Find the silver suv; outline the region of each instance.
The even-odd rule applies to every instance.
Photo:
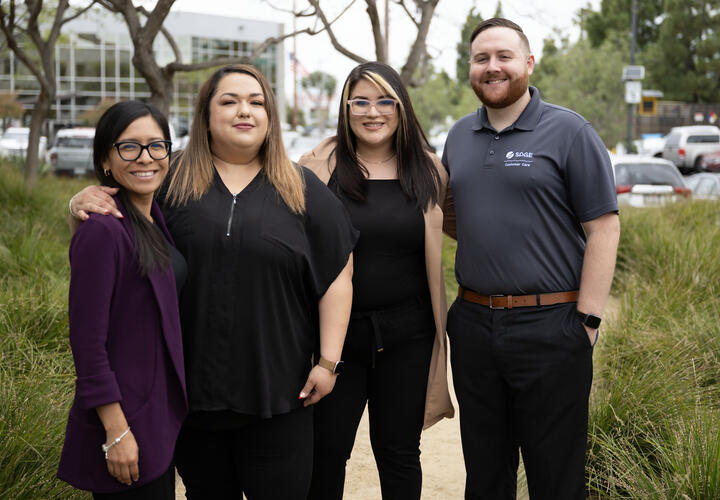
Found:
[[[662,155],[666,159],[672,161],[680,170],[684,174],[695,172],[699,171],[702,154],[713,151],[720,150],[720,128],[713,126],[702,125],[704,126],[685,126],[672,128],[666,139]]]
[[[53,170],[58,175],[83,176],[93,174],[93,144],[95,128],[70,128],[68,129],[62,129],[57,132],[53,146],[48,153],[49,160]]]

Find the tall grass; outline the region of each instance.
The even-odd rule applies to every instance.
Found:
[[[720,254],[720,205],[716,203],[686,203],[655,210],[623,210],[622,235],[613,293],[620,307],[614,319],[607,322],[595,352],[595,377],[591,397],[589,449],[587,475],[593,497],[613,499],[720,499],[720,295]],[[65,221],[69,196],[88,182],[42,177],[35,189],[27,190],[18,167],[0,163],[0,500],[88,498],[55,478],[67,412],[72,398],[74,375],[67,337],[68,235]],[[455,300],[456,288],[453,269],[455,242],[444,241],[444,266],[449,301]]]
[[[626,210],[622,215],[622,231],[614,293],[620,300],[620,310],[605,332],[595,354],[595,381],[591,401],[591,424],[588,471],[591,488],[601,497],[643,499],[720,499],[720,306],[719,287],[720,281],[720,204],[710,202],[695,202],[675,205],[655,210]]]
[[[720,499],[720,294],[720,204],[715,202],[693,202],[653,209],[624,209],[621,214],[622,233],[612,294],[618,299],[619,309],[604,326],[594,354],[595,373],[590,406],[589,447],[587,473],[592,498],[609,499]],[[453,269],[455,243],[446,238],[443,255],[449,302],[455,299],[456,292]]]
[[[21,171],[13,164],[0,164],[0,499],[24,500],[88,498],[55,478],[67,414],[72,397],[74,376],[67,338],[67,298],[68,275],[67,250],[69,237],[65,220],[67,212],[66,199],[84,183],[43,178],[33,190],[26,188]]]

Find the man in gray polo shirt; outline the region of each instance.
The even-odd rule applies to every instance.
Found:
[[[446,231],[457,239],[456,275],[460,293],[449,313],[447,329],[450,340],[453,376],[460,409],[461,432],[467,475],[465,499],[515,499],[518,449],[522,452],[531,499],[585,499],[584,469],[587,437],[588,399],[592,377],[592,350],[612,279],[619,236],[617,205],[612,169],[606,149],[591,125],[575,112],[541,101],[538,90],[527,85],[535,62],[522,29],[511,21],[495,18],[480,23],[471,36],[470,83],[484,106],[458,121],[449,132],[442,160],[449,172],[451,197],[446,202]]]

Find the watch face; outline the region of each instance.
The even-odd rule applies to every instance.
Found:
[[[335,366],[334,373],[336,374],[340,374],[343,372],[344,362],[342,361],[338,361]]]
[[[595,315],[591,314],[587,314],[577,311],[577,313],[580,318],[582,323],[586,326],[592,329],[598,329],[601,323],[601,318]]]
[[[585,316],[584,324],[590,328],[595,329],[599,328],[601,322],[601,318],[597,316],[590,314],[589,314]]]

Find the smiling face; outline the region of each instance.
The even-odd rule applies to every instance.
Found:
[[[472,87],[479,99],[490,108],[505,108],[519,100],[528,90],[529,77],[534,69],[534,57],[530,54],[518,34],[512,29],[504,27],[492,27],[481,32],[476,36],[471,45],[471,53],[469,79]]]
[[[348,109],[348,119],[350,127],[356,138],[358,150],[391,147],[399,124],[399,115],[398,104],[392,114],[381,115],[375,106],[371,106],[366,115],[355,115]],[[368,79],[359,79],[349,92],[349,100],[358,99],[366,99],[372,101],[391,97]]]
[[[217,88],[209,103],[209,128],[211,139],[211,148],[213,153],[228,161],[232,161],[239,154],[243,156],[242,162],[249,156],[253,158],[257,155],[266,138],[268,130],[268,116],[265,106],[265,98],[260,84],[253,76],[243,73],[230,73],[222,78],[218,83]]]
[[[153,193],[159,188],[168,171],[169,156],[161,160],[156,160],[151,157],[148,151],[144,149],[139,157],[133,161],[126,161],[121,158],[116,148],[113,147],[108,157],[103,163],[103,167],[111,172],[112,178],[126,190],[129,198],[134,201],[143,199],[152,198]],[[167,139],[164,135],[160,126],[149,114],[136,119],[116,138],[115,143],[129,141],[144,145],[157,141],[163,141]],[[160,155],[153,152],[154,156],[159,157]]]

